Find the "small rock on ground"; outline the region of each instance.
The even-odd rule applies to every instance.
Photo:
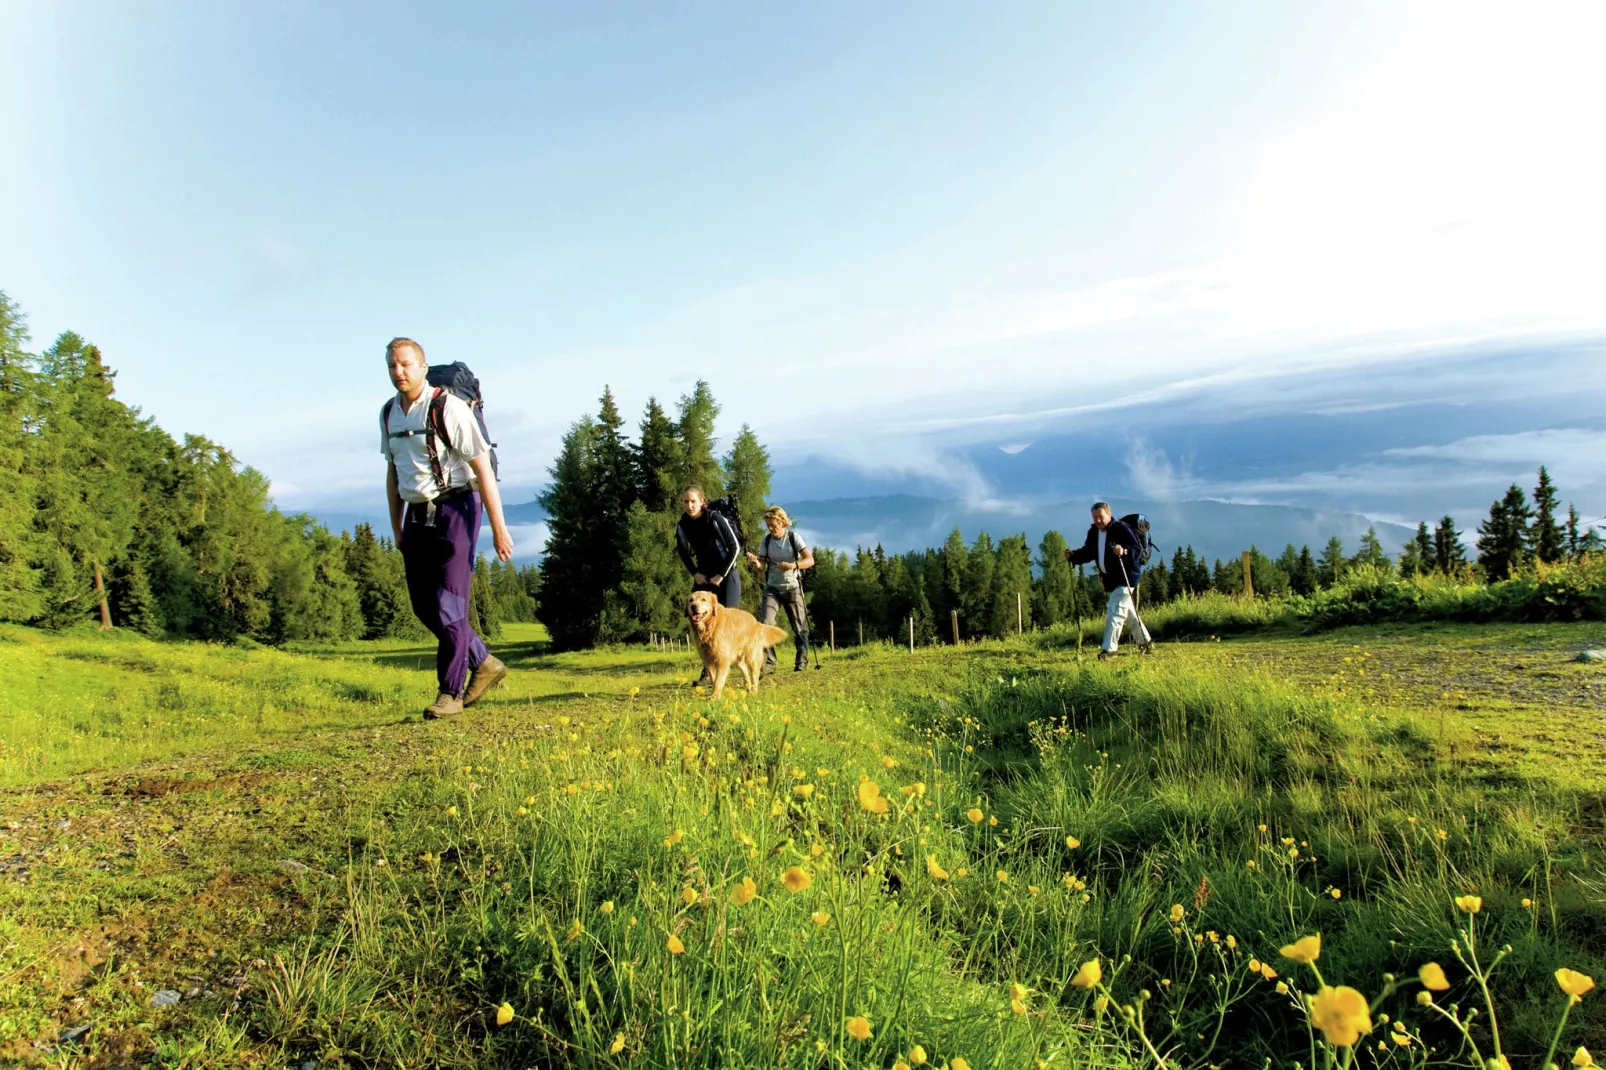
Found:
[[[1606,649],[1591,649],[1582,651],[1576,659],[1579,663],[1597,663],[1606,662]]]
[[[181,995],[177,990],[163,989],[156,992],[150,1001],[152,1005],[158,1007],[168,1007],[176,1005],[181,1001]]]

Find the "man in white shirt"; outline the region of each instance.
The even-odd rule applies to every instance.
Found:
[[[437,638],[438,697],[423,713],[426,719],[456,716],[507,675],[506,665],[489,653],[467,618],[483,502],[491,523],[496,554],[502,562],[511,559],[513,548],[490,459],[490,446],[467,404],[446,390],[427,384],[429,367],[420,344],[399,336],[387,345],[387,365],[397,396],[387,401],[381,412],[381,451],[387,460],[387,495],[393,535],[403,557],[411,605],[419,619]]]

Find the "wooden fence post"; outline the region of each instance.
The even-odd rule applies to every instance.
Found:
[[[951,622],[953,642],[956,647],[960,642],[960,636],[957,610],[951,610]]]
[[[1245,594],[1251,601],[1254,597],[1254,592],[1252,576],[1251,553],[1243,550],[1241,557]]]
[[[862,646],[864,643],[864,636],[862,618],[858,622],[857,628],[858,632],[858,645]]]
[[[914,653],[915,646],[914,639],[914,617],[912,613],[908,620],[908,633],[909,649],[910,653]]]
[[[834,620],[828,621],[829,631],[829,648],[833,653],[835,652],[834,627]]]
[[[1017,627],[1018,635],[1023,635],[1023,596],[1021,592],[1017,592]]]
[[[112,630],[113,626],[107,596],[100,564],[98,559],[94,564],[93,588],[97,596],[100,620],[100,630]]]

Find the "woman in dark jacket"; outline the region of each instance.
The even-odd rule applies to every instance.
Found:
[[[713,591],[726,608],[739,608],[741,596],[741,575],[736,566],[744,551],[740,539],[729,520],[708,507],[707,497],[698,485],[686,487],[682,497],[684,514],[676,525],[676,548],[682,563],[693,578],[694,590]]]

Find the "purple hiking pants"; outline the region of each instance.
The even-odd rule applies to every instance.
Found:
[[[476,492],[436,500],[433,526],[428,525],[428,505],[408,503],[404,516],[401,547],[411,605],[418,618],[438,639],[437,674],[441,693],[462,697],[469,673],[489,655],[484,642],[472,628],[468,615],[474,563],[481,518],[481,501]]]

